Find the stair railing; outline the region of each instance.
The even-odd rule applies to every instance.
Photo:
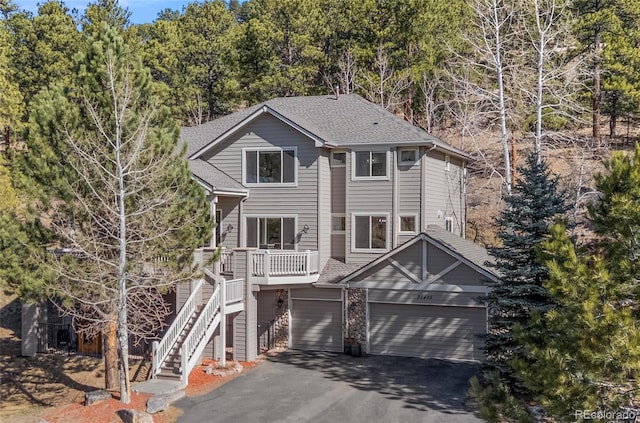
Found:
[[[188,376],[203,351],[209,339],[215,330],[220,320],[220,295],[221,287],[219,283],[214,292],[203,309],[188,335],[182,343],[181,352],[181,381],[186,385],[188,380]]]
[[[172,323],[163,337],[160,342],[154,341],[152,345],[152,378],[155,379],[161,368],[162,364],[166,359],[181,334],[184,330],[188,322],[198,306],[201,302],[200,292],[205,279],[199,279],[189,297]]]

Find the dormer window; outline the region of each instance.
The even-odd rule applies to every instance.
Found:
[[[243,149],[243,184],[248,185],[277,184],[287,184],[294,185],[296,182],[296,147],[284,147],[277,148]]]
[[[353,169],[352,171],[354,179],[379,179],[388,180],[388,152],[384,151],[380,152],[372,151],[358,151],[353,153]]]

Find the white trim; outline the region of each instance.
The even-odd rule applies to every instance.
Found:
[[[390,181],[390,166],[391,162],[390,153],[389,149],[374,149],[370,150],[351,150],[351,177],[352,181],[371,180],[377,180]],[[362,153],[364,152],[368,152],[371,159],[371,154],[376,153],[385,153],[385,167],[386,167],[384,176],[356,176],[356,153]],[[371,172],[371,165],[369,171]]]
[[[244,229],[243,234],[244,235],[240,241],[241,248],[247,248],[246,243],[247,219],[250,218],[281,218],[279,219],[288,218],[294,218],[294,222],[295,234],[296,238],[299,233],[300,233],[300,229],[298,227],[298,214],[245,214],[242,221]],[[298,241],[294,245],[294,250],[284,250],[287,251],[298,251]],[[281,224],[281,232],[282,230],[282,222]],[[258,242],[258,250],[259,248],[259,244]]]
[[[455,234],[456,232],[454,230],[454,224],[453,217],[451,216],[446,216],[444,220],[445,227],[443,228],[448,232],[453,233]],[[449,224],[450,228],[448,230],[447,228],[447,224]]]
[[[348,285],[349,281],[367,271],[376,265],[386,260],[390,257],[406,249],[420,241],[425,241],[449,255],[457,260],[474,269],[479,273],[491,280],[496,282],[500,279],[495,275],[477,265],[425,233],[421,233],[412,239],[390,251],[378,257],[364,266],[341,279],[341,284],[346,284]],[[362,284],[362,282],[353,282],[358,284]],[[360,285],[355,287],[361,287]]]
[[[422,283],[422,280],[405,267],[398,262],[394,259],[390,257],[387,260],[389,263],[414,282],[418,284]]]
[[[419,152],[418,147],[398,147],[397,152],[398,150],[398,165],[401,166],[411,166],[417,163],[418,161],[419,156]],[[412,151],[414,154],[414,158],[410,160],[402,160],[402,152]]]
[[[241,168],[242,176],[242,184],[248,187],[297,187],[298,183],[298,151],[296,146],[287,146],[279,147],[275,146],[273,147],[246,147],[241,149],[241,160],[242,164]],[[256,152],[257,170],[259,174],[259,160],[260,152],[270,152],[281,152],[281,178],[284,176],[283,173],[284,160],[282,160],[284,151],[293,151],[294,155],[293,158],[294,168],[293,170],[294,182],[274,182],[270,183],[266,182],[259,182],[259,175],[256,175],[258,182],[252,182],[250,183],[246,181],[246,152]]]
[[[377,253],[389,251],[390,239],[390,233],[391,225],[389,213],[371,212],[351,212],[351,232],[351,247],[350,249],[352,253]],[[385,248],[376,249],[372,248],[368,248],[364,249],[355,247],[356,232],[355,217],[383,217],[386,219],[385,238]],[[369,239],[371,236],[371,227],[369,227]]]
[[[401,235],[416,235],[418,230],[418,218],[417,214],[413,213],[401,213],[399,214],[398,215],[398,234]],[[403,232],[401,223],[403,217],[413,217],[414,219],[414,230],[412,231],[404,231]]]
[[[346,232],[346,228],[347,224],[346,219],[346,213],[331,213],[331,234],[337,234],[344,235]],[[334,217],[340,217],[344,218],[344,225],[345,229],[340,231],[334,229],[333,220]]]

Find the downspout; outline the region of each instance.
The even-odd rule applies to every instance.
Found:
[[[398,216],[398,197],[397,190],[398,192],[397,181],[398,176],[397,161],[397,147],[392,150],[392,161],[393,159],[392,168],[393,170],[392,175],[393,179],[392,184],[392,220],[391,224],[392,230],[392,249],[396,247],[398,242],[397,238],[398,234],[399,217]]]

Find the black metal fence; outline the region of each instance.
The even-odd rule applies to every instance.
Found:
[[[270,320],[261,323],[257,326],[258,344],[258,354],[265,352],[274,348],[276,344],[275,327],[275,320]]]

